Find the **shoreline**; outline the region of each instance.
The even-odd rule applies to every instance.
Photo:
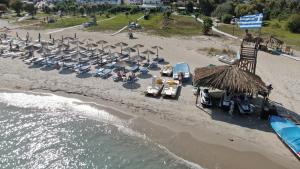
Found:
[[[20,59],[0,58],[1,68],[0,87],[14,90],[40,92],[46,92],[96,103],[108,107],[113,107],[112,115],[119,115],[132,120],[130,128],[146,134],[151,140],[165,146],[172,152],[183,158],[209,169],[219,168],[224,169],[242,168],[273,169],[291,169],[300,168],[299,162],[277,137],[271,129],[267,121],[258,120],[256,116],[247,117],[243,116],[236,116],[232,117],[219,111],[213,110],[206,112],[195,107],[191,85],[185,85],[182,89],[180,96],[177,100],[145,97],[142,93],[151,79],[141,79],[137,82],[141,85],[136,89],[128,89],[119,83],[115,83],[110,78],[105,80],[92,77],[88,78],[79,78],[72,74],[61,74],[56,70],[42,70],[38,68],[33,68],[25,64]],[[190,39],[180,38],[165,38],[136,33],[138,39],[129,40],[125,32],[112,37],[106,33],[76,31],[77,35],[81,38],[91,38],[106,40],[111,43],[122,41],[128,42],[132,45],[140,43],[150,46],[155,44],[163,46],[165,50],[159,52],[172,64],[182,61],[189,63],[192,70],[196,67],[212,64],[220,65],[216,58],[206,56],[205,52],[199,52],[198,48],[211,47],[221,49],[228,45],[235,50],[240,48],[235,42],[224,39],[203,36]],[[291,60],[259,52],[257,72],[268,83],[274,84],[275,88],[270,99],[281,102],[286,109],[293,112],[300,108],[300,93],[296,90],[300,85],[300,81],[294,77],[300,76],[298,71],[299,66]],[[61,35],[72,36],[75,32],[67,32],[63,31],[55,35],[56,39]],[[21,36],[25,34],[27,30],[17,30]],[[38,31],[33,30],[29,33],[37,37]],[[282,68],[282,64],[289,64],[287,71]],[[44,35],[50,30],[40,31],[43,37],[49,37]],[[289,88],[280,82],[289,81]],[[150,74],[156,75],[158,71],[154,71]],[[122,110],[123,115],[115,111]],[[272,72],[277,72],[276,76]]]

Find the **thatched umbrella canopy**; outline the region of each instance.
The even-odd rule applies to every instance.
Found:
[[[130,47],[128,47],[124,49],[123,50],[129,53],[128,54],[129,60],[130,58],[130,53],[132,52],[136,52],[136,50]]]
[[[100,44],[101,44],[102,48],[103,51],[104,49],[104,44],[107,44],[108,42],[104,40],[100,40],[95,43]]]
[[[226,90],[230,92],[244,92],[248,93],[255,94],[261,91],[266,92],[268,91],[265,84],[261,79],[259,76],[243,70],[238,67],[239,66],[233,65],[229,65],[231,66],[226,65],[226,66],[204,67],[195,69],[195,73],[193,79],[194,85],[197,86],[209,87],[215,89]]]
[[[157,51],[156,55],[158,58],[158,52],[159,50],[163,50],[164,49],[160,46],[153,46],[152,49],[156,49]]]
[[[128,46],[128,44],[123,42],[118,42],[120,43],[116,43],[115,46],[120,46],[121,52],[120,52],[122,55],[123,48],[124,46]]]
[[[138,53],[138,56],[140,56],[139,48],[141,48],[145,46],[141,44],[137,44],[132,47],[135,48],[136,48]]]
[[[154,52],[148,49],[146,50],[141,53],[146,54],[147,54],[147,61],[150,62],[150,53],[151,55],[156,54]]]
[[[105,49],[109,49],[109,54],[111,54],[111,49],[115,49],[116,47],[112,45],[108,45],[103,48]]]
[[[31,45],[26,45],[28,46],[24,47],[25,50],[29,50],[32,51],[40,49],[41,48],[33,44],[29,44]]]

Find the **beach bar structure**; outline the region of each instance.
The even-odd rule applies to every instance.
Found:
[[[265,84],[260,77],[254,74],[247,71],[241,69],[236,65],[226,65],[222,66],[208,67],[196,68],[195,70],[193,78],[193,82],[194,86],[200,87],[208,87],[213,89],[226,90],[229,92],[236,93],[245,93],[252,94],[265,93],[269,92]]]

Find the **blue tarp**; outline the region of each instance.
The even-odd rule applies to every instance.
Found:
[[[291,121],[281,117],[277,116],[271,116],[270,121],[271,126],[278,135],[295,153],[298,157],[300,154],[300,127],[295,124]]]
[[[263,15],[261,12],[260,14],[252,15],[241,16],[240,19],[239,24],[240,28],[245,29],[257,28],[261,28],[262,27]]]

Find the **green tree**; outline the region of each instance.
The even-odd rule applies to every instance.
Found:
[[[85,12],[85,8],[82,6],[80,6],[79,11],[81,14],[81,16],[83,16]]]
[[[294,33],[300,33],[300,14],[293,14],[295,15],[291,15],[288,20],[287,23],[287,27],[289,30],[290,31]]]
[[[187,14],[190,14],[194,12],[194,6],[193,2],[189,1],[186,5],[186,10]]]
[[[35,13],[36,15],[36,9],[33,3],[28,3],[30,4],[26,4],[24,8],[25,11],[29,13],[32,17],[33,20]]]
[[[0,0],[0,4],[5,4],[7,8],[8,6],[9,8],[10,2],[9,4],[9,0]]]
[[[10,8],[11,6],[14,11],[15,9],[15,13],[16,12],[18,17],[21,16],[20,14],[23,7],[23,3],[19,0],[11,0],[10,3]]]
[[[202,30],[203,34],[208,35],[208,33],[211,29],[213,25],[213,22],[211,18],[210,17],[206,17],[203,19]]]
[[[76,7],[77,6],[73,5],[69,7],[70,11],[73,12],[73,16],[75,16],[76,12]]]
[[[224,14],[221,18],[221,20],[223,23],[230,24],[231,20],[233,17],[231,14]]]
[[[212,16],[214,16],[220,19],[226,14],[232,14],[230,15],[234,14],[234,7],[232,2],[228,1],[229,2],[223,3],[217,6],[215,10],[213,11]]]

